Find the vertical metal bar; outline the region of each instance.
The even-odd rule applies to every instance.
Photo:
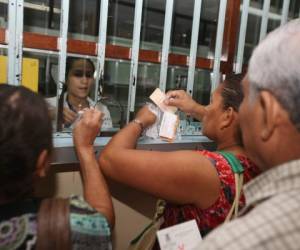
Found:
[[[12,85],[20,85],[22,76],[22,61],[23,27],[23,0],[9,0],[8,11],[9,16],[8,25],[8,31],[6,35],[8,38],[8,73],[7,71],[8,79],[8,83]]]
[[[139,50],[140,42],[140,38],[141,24],[142,16],[143,0],[136,0],[135,7],[134,25],[133,32],[133,37],[131,53],[131,68],[129,84],[128,104],[127,115],[127,123],[132,118],[134,110],[136,93],[137,76],[138,68]]]
[[[282,10],[281,21],[281,25],[284,25],[288,20],[289,8],[290,4],[290,0],[284,0]]]
[[[15,78],[15,50],[16,30],[16,1],[14,0],[9,0],[8,7],[8,31],[6,35],[8,39],[8,65],[7,69],[8,83],[12,85],[16,85]]]
[[[212,81],[211,92],[212,92],[216,89],[219,82],[220,74],[220,65],[221,61],[222,49],[224,30],[225,18],[227,4],[227,0],[221,0],[220,3],[218,19],[217,35],[216,40],[216,44],[214,60],[213,74]]]
[[[59,102],[59,98],[62,92],[63,85],[65,82],[66,63],[67,51],[67,38],[68,32],[69,12],[69,0],[62,0],[61,5],[60,26],[60,36],[58,40],[59,57],[58,68],[58,76],[57,97],[57,109]],[[58,112],[56,112],[56,120],[57,118]]]
[[[15,47],[16,51],[15,76],[15,81],[20,85],[21,85],[22,77],[22,60],[23,50],[22,52],[23,46],[23,21],[24,1],[22,0],[17,0],[17,4],[16,8],[17,12],[16,19],[16,37],[15,41],[16,41]]]
[[[101,0],[100,12],[99,27],[98,37],[97,52],[97,59],[96,74],[95,95],[95,101],[98,101],[101,97],[102,93],[104,76],[105,54],[106,45],[107,31],[108,9],[108,0]]]
[[[172,22],[173,12],[174,0],[167,0],[166,2],[166,6],[164,24],[164,32],[162,48],[161,59],[160,79],[159,84],[159,88],[163,91],[165,92],[166,86],[167,77],[168,65],[168,61],[170,42],[171,34]]]
[[[245,44],[246,33],[247,29],[248,15],[249,10],[250,0],[243,0],[242,11],[241,17],[241,21],[239,33],[238,49],[237,54],[236,66],[235,71],[236,73],[240,73],[242,72],[243,60]]]
[[[260,34],[259,41],[260,41],[266,36],[268,23],[268,19],[270,7],[270,0],[264,0],[263,10],[262,13],[262,17],[260,30]]]
[[[187,92],[191,95],[193,94],[193,90],[195,74],[195,68],[197,55],[198,41],[199,32],[200,20],[201,10],[202,0],[195,0],[194,5],[193,22],[192,29],[192,33],[190,51],[189,64],[188,75]]]

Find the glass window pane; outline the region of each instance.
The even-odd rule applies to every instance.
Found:
[[[126,122],[126,116],[128,105],[128,100],[129,84],[128,86],[130,75],[130,61],[120,60],[115,60],[107,59],[105,63],[105,71],[104,78],[103,95],[101,101],[107,106],[110,111],[111,116],[114,129],[115,128],[119,128],[123,126]]]
[[[173,11],[174,11],[173,17],[171,39],[171,45],[170,52],[173,53],[184,54],[188,55],[191,41],[191,34],[193,18],[193,12],[194,0],[189,0],[183,1],[179,0],[175,0],[174,3],[174,7]]]
[[[45,51],[44,53],[40,52],[33,52],[28,50],[23,52],[23,57],[22,80],[22,84],[34,90],[34,92],[37,88],[37,92],[44,96],[48,104],[50,113],[53,121],[53,130],[56,124],[55,119],[57,110],[56,105],[56,93],[57,89],[58,69],[58,55],[50,54]],[[28,82],[30,82],[30,86],[28,86]]]
[[[263,4],[264,0],[251,0],[250,2],[250,6],[255,8],[258,9],[262,9],[263,8]]]
[[[158,0],[149,0],[144,2],[141,31],[141,48],[144,49],[157,50],[161,50],[163,40],[164,28],[165,11],[166,1],[164,0],[156,1]]]
[[[278,20],[269,19],[268,22],[267,33],[268,33],[272,31],[280,26],[281,22],[282,21]]]
[[[273,13],[280,14],[280,16],[282,12],[283,0],[271,0],[270,5],[270,12]]]
[[[61,4],[61,0],[50,1],[46,0],[24,0],[24,31],[32,32],[37,33],[57,36],[59,35],[60,23]]]
[[[214,58],[216,37],[217,35],[218,17],[220,1],[218,0],[210,1],[212,0],[204,0],[202,3],[201,15],[199,31],[198,44],[197,57]]]
[[[136,97],[135,110],[137,111],[144,105],[149,101],[149,97],[152,93],[158,86],[159,85],[160,69],[160,65],[151,63],[140,63],[138,69],[137,85],[136,92]]]
[[[260,30],[261,22],[261,17],[256,15],[250,14],[249,13],[248,19],[246,35],[245,41],[244,58],[244,63],[246,63],[247,64],[249,60],[253,50],[258,43],[259,41]]]
[[[8,22],[8,0],[4,0],[6,1],[1,1],[0,4],[0,28],[7,28]]]
[[[100,10],[101,0],[91,0],[87,1],[85,0],[71,0],[69,8],[69,18],[68,37],[73,39],[89,41],[97,41],[97,39],[99,28],[99,24]]]
[[[168,69],[167,81],[166,88],[167,92],[168,90],[177,89],[181,89],[186,90],[187,84],[188,72],[188,68],[186,67],[173,66],[169,66]]]
[[[115,0],[110,2],[108,17],[108,22],[107,33],[108,37],[107,42],[113,44],[129,47],[131,47],[132,43],[133,31],[134,18],[135,4],[135,0]]]
[[[200,69],[196,69],[195,74],[194,84],[193,93],[193,99],[197,101],[199,103],[203,105],[208,105],[210,101],[211,83],[211,76],[212,72],[207,70]]]
[[[295,18],[299,18],[300,16],[300,1],[298,0],[292,0],[290,1],[289,12],[289,18],[293,19]]]

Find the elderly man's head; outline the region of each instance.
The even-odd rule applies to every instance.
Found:
[[[278,29],[269,34],[265,40],[255,49],[251,58],[247,75],[243,82],[245,97],[240,109],[241,126],[243,133],[243,139],[247,150],[250,156],[263,170],[294,159],[300,158],[300,46],[300,19],[297,19]]]

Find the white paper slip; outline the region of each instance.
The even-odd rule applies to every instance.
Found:
[[[150,95],[150,98],[162,111],[166,112],[166,111],[174,113],[177,111],[177,108],[175,107],[168,106],[164,104],[164,100],[167,98],[165,94],[158,88],[156,88],[154,92]]]
[[[179,122],[178,116],[172,113],[168,112],[164,112],[159,132],[159,136],[166,140],[170,141],[174,140],[176,136],[176,132]]]
[[[202,240],[197,224],[195,220],[191,220],[191,221],[186,222],[167,228],[158,231],[157,234],[158,239],[161,250],[196,250]]]

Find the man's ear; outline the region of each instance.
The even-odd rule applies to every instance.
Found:
[[[222,115],[221,128],[222,129],[229,127],[234,120],[236,114],[235,113],[234,109],[232,107],[228,107],[223,113]]]
[[[45,148],[40,154],[37,161],[36,168],[36,175],[39,177],[45,177],[47,173],[47,171],[50,165],[50,158],[49,153]]]
[[[259,104],[261,108],[262,112],[262,128],[260,134],[262,140],[265,141],[269,139],[272,135],[274,131],[278,124],[279,119],[281,116],[281,107],[278,102],[275,98],[270,92],[266,91],[261,91],[260,93],[259,100]]]

